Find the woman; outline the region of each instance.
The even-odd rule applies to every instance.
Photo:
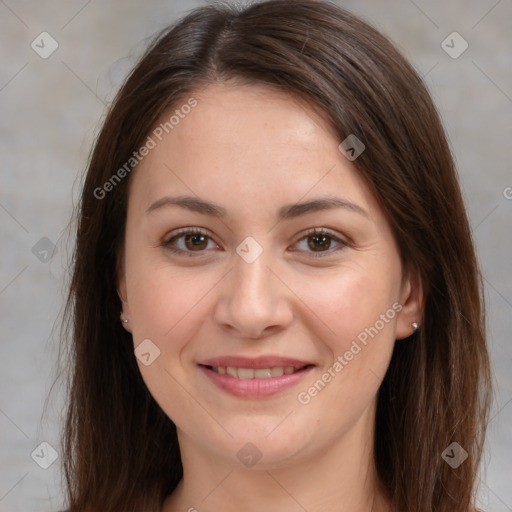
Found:
[[[92,153],[80,205],[74,272],[68,303],[73,332],[70,356],[73,369],[65,434],[64,458],[70,511],[296,511],[472,511],[489,404],[490,386],[481,280],[453,161],[438,115],[419,76],[385,37],[352,15],[328,2],[271,0],[242,8],[219,6],[201,7],[157,37],[115,98]]]

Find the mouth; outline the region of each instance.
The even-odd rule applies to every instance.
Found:
[[[267,368],[251,368],[226,366],[199,365],[219,375],[227,375],[236,379],[268,379],[280,377],[297,373],[303,370],[315,366],[311,364],[308,364],[300,367],[288,366],[278,366]]]
[[[285,361],[290,364],[281,366],[270,364],[261,360],[256,362],[253,360],[253,366],[232,366],[217,364],[199,364],[198,367],[210,385],[206,388],[208,393],[211,388],[211,383],[216,388],[235,397],[247,399],[262,399],[276,395],[294,387],[316,368],[315,364],[293,361]],[[241,365],[248,363],[240,361]]]

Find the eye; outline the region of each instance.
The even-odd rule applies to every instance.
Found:
[[[162,243],[163,246],[175,253],[191,257],[195,255],[191,253],[198,253],[194,256],[200,256],[208,250],[216,249],[220,249],[207,232],[199,228],[183,228],[178,230],[167,240]],[[314,228],[306,233],[293,247],[292,251],[297,251],[309,252],[314,257],[320,257],[327,256],[349,245],[349,244],[324,228]]]
[[[212,249],[219,248],[217,244],[212,240],[207,232],[197,228],[183,228],[174,233],[175,234],[161,244],[173,252],[191,256],[193,252],[198,253],[204,252],[208,249]]]
[[[326,229],[320,228],[315,228],[307,233],[295,246],[299,249],[292,249],[318,254],[311,254],[315,257],[321,257],[329,255],[349,245],[348,243],[342,240]]]

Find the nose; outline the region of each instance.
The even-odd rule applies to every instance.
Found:
[[[271,269],[272,263],[266,255],[265,250],[258,259],[251,263],[244,261],[241,257],[235,256],[234,268],[228,274],[221,284],[219,291],[219,297],[214,310],[215,323],[225,330],[242,338],[255,339],[260,339],[284,330],[293,321],[293,313],[290,290],[276,276],[277,272]]]

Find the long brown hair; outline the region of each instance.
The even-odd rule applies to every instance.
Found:
[[[141,146],[163,113],[203,86],[218,80],[267,85],[304,99],[324,113],[341,140],[354,133],[367,147],[354,163],[378,199],[392,226],[405,267],[422,281],[425,295],[424,316],[420,330],[408,339],[396,342],[392,359],[378,395],[375,437],[375,459],[378,475],[396,511],[425,512],[467,512],[475,501],[477,471],[482,451],[491,393],[482,286],[469,226],[451,154],[437,111],[420,77],[386,37],[361,20],[330,2],[310,0],[269,0],[240,8],[222,4],[198,8],[156,38],[117,94],[92,151],[79,207],[73,276],[66,309],[69,335],[68,361],[70,365],[69,402],[63,439],[64,467],[70,511],[156,511],[182,478],[182,468],[175,426],[156,403],[143,382],[134,356],[132,339],[119,322],[120,301],[116,292],[116,268],[123,242],[130,175],[104,186]],[[455,441],[468,453],[468,459],[454,469],[441,455]]]

